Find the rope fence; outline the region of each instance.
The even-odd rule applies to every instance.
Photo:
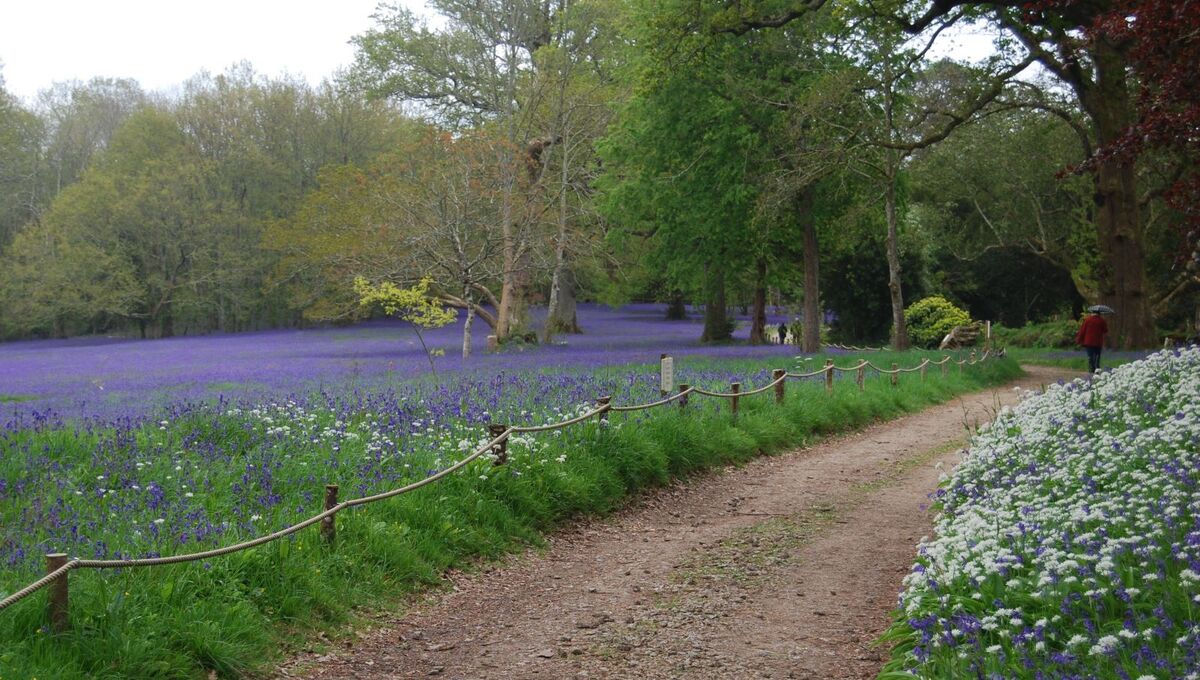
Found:
[[[737,419],[739,399],[775,389],[775,403],[783,404],[786,379],[800,379],[824,375],[826,390],[832,393],[834,372],[854,372],[859,389],[864,390],[864,372],[867,367],[891,376],[891,384],[896,386],[899,373],[921,371],[923,381],[928,365],[940,365],[944,377],[948,363],[955,363],[960,368],[986,361],[992,354],[986,351],[979,358],[973,350],[968,359],[956,360],[948,354],[936,362],[925,359],[916,367],[883,369],[864,359],[852,367],[838,367],[829,359],[821,370],[805,373],[794,373],[775,368],[770,383],[742,393],[740,382],[732,383],[730,392],[711,391],[681,383],[677,392],[653,402],[622,406],[612,405],[610,396],[597,399],[597,406],[566,420],[539,426],[488,425],[490,439],[454,464],[423,479],[392,490],[341,502],[337,502],[338,484],[326,484],[325,507],[322,512],[273,533],[228,546],[201,552],[163,557],[120,560],[103,560],[71,558],[62,553],[46,554],[47,573],[37,580],[0,600],[0,612],[44,588],[49,588],[48,611],[51,630],[59,633],[69,628],[68,603],[68,573],[76,569],[116,569],[159,566],[212,559],[267,544],[319,523],[322,540],[332,544],[336,536],[335,515],[343,510],[384,500],[414,491],[454,473],[489,452],[495,456],[494,465],[503,465],[507,460],[507,442],[513,434],[543,432],[562,429],[596,418],[605,423],[610,412],[632,412],[651,409],[676,402],[684,409],[691,394],[730,400],[732,417]]]

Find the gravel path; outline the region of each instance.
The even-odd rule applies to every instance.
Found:
[[[1001,406],[1017,402],[1016,387],[1031,389],[1076,374],[1027,365],[1027,377],[998,389],[969,394],[943,405],[806,448],[693,477],[644,495],[612,517],[578,523],[550,537],[546,550],[530,552],[484,572],[449,575],[450,589],[414,603],[408,612],[381,617],[376,627],[322,652],[303,653],[280,667],[276,677],[330,678],[688,678],[703,679],[789,678],[874,679],[888,652],[874,642],[886,628],[902,579],[912,564],[915,543],[929,531],[932,518],[924,506],[940,475],[936,466],[952,467],[970,430],[991,418]]]

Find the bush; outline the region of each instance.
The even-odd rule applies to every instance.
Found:
[[[905,318],[911,343],[916,347],[936,348],[944,337],[955,327],[971,324],[970,315],[942,296],[931,296],[914,303],[905,310]]]
[[[1075,347],[1074,339],[1080,322],[1070,319],[1050,321],[1035,324],[1028,324],[1020,328],[993,327],[993,339],[1003,346],[1020,347],[1037,347],[1070,348]]]

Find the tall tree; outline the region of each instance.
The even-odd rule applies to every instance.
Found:
[[[2,76],[0,76],[0,250],[9,243],[19,228],[38,217],[42,209],[39,184],[39,170],[42,159],[42,147],[44,135],[44,126],[36,114],[24,108],[18,100],[4,89]]]
[[[393,6],[375,16],[378,26],[353,40],[358,49],[355,76],[375,95],[419,102],[437,121],[456,129],[493,125],[513,149],[524,149],[522,163],[504,163],[499,169],[513,170],[507,181],[505,208],[498,221],[502,240],[503,280],[497,313],[497,334],[504,340],[525,324],[525,304],[532,281],[534,250],[540,248],[540,224],[518,206],[528,204],[528,197],[517,194],[523,164],[539,175],[544,169],[543,148],[556,140],[533,128],[532,102],[542,94],[527,87],[536,83],[534,54],[550,43],[557,23],[551,15],[556,5],[546,0],[435,0],[429,5],[443,19],[435,30],[408,10]],[[524,184],[528,190],[540,192],[537,182]]]
[[[1148,7],[1170,7],[1173,3],[1132,2],[1125,0],[1048,0],[1034,4],[1023,0],[937,0],[916,4],[916,13],[906,14],[907,2],[874,2],[872,6],[911,33],[919,33],[936,24],[954,21],[965,12],[996,23],[1011,37],[1010,46],[1041,65],[1073,92],[1086,117],[1098,148],[1109,148],[1120,143],[1137,119],[1130,49],[1132,43],[1117,32],[1090,29],[1107,20],[1118,25]],[[1094,179],[1095,227],[1101,254],[1099,278],[1100,300],[1121,311],[1113,320],[1114,343],[1124,347],[1153,347],[1156,339],[1146,284],[1146,258],[1136,165],[1118,154],[1098,157],[1092,166]],[[836,0],[800,0],[766,8],[758,4],[726,0],[719,11],[708,12],[700,19],[714,30],[740,32],[783,26]],[[1195,35],[1183,22],[1184,29],[1165,31],[1160,35],[1180,37],[1177,50]],[[1196,16],[1186,10],[1180,16]]]

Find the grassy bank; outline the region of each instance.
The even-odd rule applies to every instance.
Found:
[[[0,678],[76,678],[245,676],[265,668],[285,637],[343,624],[358,606],[373,606],[436,583],[446,569],[496,557],[540,541],[542,533],[579,514],[609,512],[631,493],[698,469],[737,462],[911,411],[1018,375],[1017,363],[1004,359],[941,374],[935,366],[924,384],[917,373],[905,374],[898,389],[877,375],[859,393],[850,374],[839,379],[834,395],[827,396],[820,381],[789,381],[786,403],[776,407],[771,393],[743,398],[737,423],[732,422],[726,401],[693,396],[688,407],[612,415],[608,427],[592,422],[562,431],[512,438],[507,466],[497,467],[482,459],[428,489],[339,514],[336,546],[324,545],[312,529],[263,547],[206,562],[136,570],[71,573],[71,629],[56,636],[46,630],[45,593],[37,594],[0,613]],[[398,386],[390,393],[317,394],[275,403],[182,407],[144,423],[52,426],[33,423],[6,431],[0,439],[0,518],[4,525],[8,569],[0,574],[0,590],[12,591],[36,577],[42,553],[61,550],[83,558],[190,553],[270,532],[320,510],[322,484],[336,481],[346,499],[391,488],[445,468],[483,440],[486,421],[540,423],[563,419],[598,395],[611,394],[618,405],[656,397],[652,367],[639,366],[556,372],[521,372],[499,378]],[[749,359],[683,362],[678,380],[723,390],[740,378],[745,391],[768,380],[772,364]],[[868,356],[881,365],[915,366],[922,354]]]

